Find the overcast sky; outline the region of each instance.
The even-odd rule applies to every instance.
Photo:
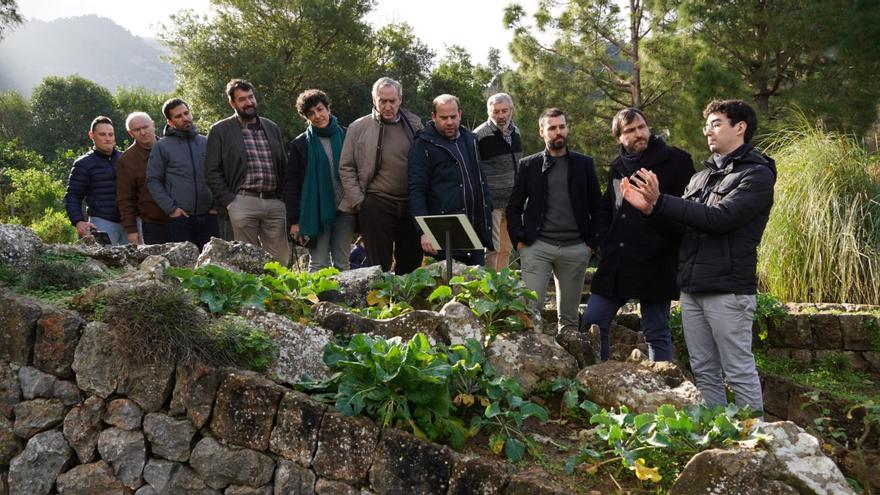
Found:
[[[462,45],[469,51],[476,62],[485,63],[489,47],[500,48],[503,61],[510,66],[511,62],[507,47],[513,35],[502,26],[503,10],[512,0],[445,0],[441,2],[404,0],[377,0],[377,7],[366,17],[370,23],[378,27],[389,23],[408,22],[418,36],[440,56],[445,55],[445,47],[454,44]],[[24,17],[49,21],[57,18],[93,14],[110,18],[136,35],[155,38],[159,23],[166,21],[169,15],[186,8],[206,13],[210,10],[210,0],[150,0],[138,2],[114,0],[18,0],[19,11]],[[531,13],[538,0],[519,0]],[[442,6],[442,11],[437,11],[438,6]]]

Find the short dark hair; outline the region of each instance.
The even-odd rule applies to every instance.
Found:
[[[540,115],[538,119],[539,128],[542,127],[542,124],[545,119],[553,117],[566,116],[564,112],[560,108],[552,107],[553,108],[548,108],[543,111]]]
[[[611,127],[612,133],[615,138],[620,137],[624,126],[633,122],[637,116],[641,116],[647,126],[648,124],[648,120],[644,113],[639,108],[629,107],[621,110],[613,117]]]
[[[98,116],[93,119],[90,125],[90,132],[94,132],[97,125],[102,124],[108,124],[113,126],[113,122],[109,117],[105,116]]]
[[[170,119],[170,114],[172,109],[177,107],[182,104],[186,106],[189,110],[189,105],[183,100],[179,98],[175,97],[164,102],[162,107],[162,111],[166,119]]]
[[[254,91],[254,86],[250,83],[244,79],[234,78],[227,83],[225,92],[230,102],[234,99],[234,93],[239,90],[244,91]]]
[[[307,112],[319,104],[323,104],[326,108],[330,108],[330,101],[327,95],[323,91],[316,89],[308,89],[299,94],[296,100],[296,110],[302,117],[307,118]]]
[[[757,130],[758,124],[757,114],[752,107],[748,105],[745,101],[737,99],[731,99],[727,100],[712,100],[706,107],[703,112],[704,119],[713,113],[722,113],[729,119],[732,126],[739,122],[745,122],[747,126],[744,135],[744,142],[749,143]]]

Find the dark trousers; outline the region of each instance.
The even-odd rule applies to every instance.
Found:
[[[394,260],[394,272],[399,275],[410,273],[420,266],[423,256],[414,218],[410,212],[408,201],[398,201],[385,198],[372,194],[367,194],[360,207],[359,216],[360,227],[369,265],[381,265],[383,271],[389,271]]]
[[[141,226],[142,230],[143,240],[145,244],[163,244],[168,242],[172,242],[167,225],[163,223],[154,223],[142,222]]]
[[[652,361],[672,361],[672,346],[669,322],[670,301],[652,301],[640,300],[641,326],[648,350],[648,358]],[[593,324],[597,324],[600,330],[601,340],[600,356],[602,361],[608,360],[610,352],[610,330],[611,322],[618,311],[628,300],[623,300],[605,297],[595,293],[590,295],[584,315],[584,324],[587,329]]]
[[[217,215],[208,213],[199,215],[191,215],[188,217],[181,216],[176,218],[169,218],[166,223],[169,233],[172,242],[180,242],[189,241],[196,245],[200,251],[212,236],[217,238],[219,229]]]

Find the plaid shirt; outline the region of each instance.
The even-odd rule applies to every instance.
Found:
[[[242,132],[246,154],[246,163],[247,169],[245,177],[240,189],[255,192],[271,192],[276,190],[278,181],[274,170],[270,147],[268,139],[258,120],[256,124],[243,124]]]

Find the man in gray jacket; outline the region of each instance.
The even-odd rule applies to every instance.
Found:
[[[188,241],[194,243],[200,250],[211,237],[218,235],[218,222],[213,199],[205,180],[205,160],[207,139],[197,132],[187,103],[177,97],[164,102],[163,113],[167,120],[163,138],[151,149],[147,171],[146,184],[157,205],[169,216],[166,224],[171,242]]]

